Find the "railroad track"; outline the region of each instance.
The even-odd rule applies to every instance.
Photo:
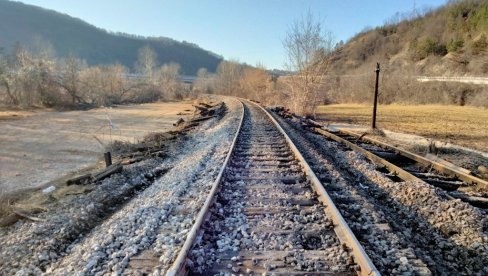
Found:
[[[168,275],[179,275],[183,273],[202,275],[225,273],[261,273],[323,275],[340,273],[344,275],[380,275],[347,225],[315,175],[292,142],[274,119],[262,108],[252,103],[244,101],[245,112],[239,132],[220,174],[185,243]]]
[[[488,208],[488,182],[473,175],[467,170],[437,161],[433,161],[413,153],[398,148],[375,139],[343,130],[333,132],[318,128],[314,128],[315,132],[340,143],[347,147],[359,152],[375,163],[380,171],[387,173],[386,175],[395,181],[421,181],[445,190],[454,198],[458,198],[476,207],[483,208]]]
[[[488,257],[488,243],[486,209],[477,208],[454,198],[447,193],[423,181],[403,181],[392,173],[384,169],[384,165],[375,161],[366,160],[366,154],[355,153],[351,148],[310,130],[317,125],[301,118],[292,116],[282,109],[276,108],[273,115],[296,145],[321,181],[350,227],[380,272],[386,275],[406,274],[411,275],[471,275],[476,274],[485,275],[488,271],[486,264]]]

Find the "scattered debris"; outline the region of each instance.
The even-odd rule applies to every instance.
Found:
[[[71,185],[85,185],[91,182],[92,180],[92,175],[90,174],[85,174],[72,179],[67,180],[67,182],[66,182],[68,186]]]
[[[52,192],[57,188],[54,186],[50,186],[42,190],[42,193],[47,194]]]
[[[182,118],[179,118],[176,123],[173,124],[173,126],[178,126],[185,122],[186,121]]]

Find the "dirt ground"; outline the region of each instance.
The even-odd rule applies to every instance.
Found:
[[[381,105],[378,107],[377,126],[380,128],[402,133],[413,134],[437,140],[446,143],[450,143],[472,148],[488,153],[488,109],[475,107],[463,106],[425,105],[408,106],[400,105]],[[372,107],[367,105],[351,104],[338,104],[334,105],[320,106],[317,113],[320,121],[330,124],[352,124],[356,125],[369,126],[371,119]]]
[[[95,167],[103,157],[104,146],[115,140],[135,141],[150,132],[163,131],[168,131],[179,118],[187,119],[192,113],[193,109],[191,100],[182,102],[158,103],[102,108],[85,111],[78,111],[58,112],[50,110],[10,111],[0,111],[0,193],[12,191],[17,189],[44,186],[63,175],[72,174]],[[109,119],[113,125],[111,129]]]

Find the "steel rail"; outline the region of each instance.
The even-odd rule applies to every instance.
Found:
[[[311,182],[313,188],[318,195],[318,199],[324,204],[326,213],[330,215],[334,224],[334,229],[340,241],[345,243],[351,249],[356,262],[357,262],[361,269],[358,273],[360,275],[381,275],[351,230],[335,205],[320,181],[297,148],[287,134],[273,116],[264,108],[260,105],[249,100],[248,102],[257,106],[263,110],[275,125],[279,131],[285,138],[295,156],[299,161],[307,176]]]
[[[425,158],[421,156],[416,154],[399,148],[377,140],[373,138],[358,135],[349,131],[343,130],[339,130],[339,132],[348,135],[355,137],[359,139],[376,145],[383,148],[391,150],[398,154],[408,158],[422,164],[426,166],[430,166],[436,170],[443,173],[456,177],[465,182],[476,185],[481,188],[488,189],[488,181],[483,180],[473,175],[468,174],[459,170],[448,167],[441,163],[431,160]]]
[[[337,142],[342,143],[353,150],[362,154],[367,158],[374,162],[374,163],[381,164],[387,168],[391,172],[397,176],[404,180],[411,181],[416,181],[423,182],[421,179],[413,175],[399,167],[384,159],[356,145],[355,144],[332,133],[318,128],[314,128],[314,131],[324,136]]]
[[[196,238],[200,235],[201,227],[208,217],[210,208],[215,201],[217,192],[219,188],[224,172],[227,166],[231,156],[234,151],[235,146],[240,133],[244,118],[245,111],[243,103],[241,101],[242,112],[237,131],[234,137],[231,145],[228,152],[221,169],[216,179],[213,184],[209,194],[202,208],[198,214],[192,227],[186,239],[184,244],[179,253],[175,261],[171,267],[166,273],[167,276],[183,275],[186,274],[186,262],[188,254],[190,251]]]
[[[296,147],[283,129],[270,113],[258,104],[245,100],[248,103],[258,106],[270,119],[278,130],[285,138],[295,156],[301,164],[308,178],[311,182],[313,188],[318,195],[318,199],[324,204],[326,213],[331,216],[334,223],[334,229],[340,241],[348,245],[356,261],[360,267],[359,275],[380,275],[380,274],[354,235],[327,193],[319,180]],[[228,153],[218,177],[214,183],[212,189],[189,234],[184,244],[171,268],[167,271],[166,275],[174,276],[175,275],[183,275],[187,273],[185,265],[189,253],[196,239],[200,234],[200,229],[207,217],[211,206],[214,202],[223,174],[234,151],[235,145],[240,133],[244,117],[244,111],[243,111],[238,130],[235,136],[230,150]],[[245,99],[240,99],[242,103]]]
[[[435,186],[435,184],[431,184],[428,180],[424,180],[394,164],[375,154],[347,140],[332,133],[319,128],[314,128],[314,131],[330,139],[338,142],[353,150],[362,154],[374,163],[383,165],[385,168],[396,176],[406,181],[415,181]],[[451,199],[460,199],[476,207],[487,208],[488,204],[488,200],[484,197],[473,196],[450,193],[446,196]],[[417,155],[414,155],[425,160],[426,163],[418,162],[424,165],[428,165],[437,169],[437,166],[442,166],[442,164],[429,160]],[[472,186],[460,186],[455,190],[460,191],[466,191],[472,188]],[[400,149],[396,149],[413,155],[415,154]],[[352,137],[361,138],[361,135],[352,135]],[[461,173],[456,169],[456,176],[461,179],[457,173]],[[478,187],[485,187],[478,182],[477,182]],[[346,131],[341,133],[349,135]],[[385,147],[383,148],[393,150],[393,149]],[[403,156],[408,158],[408,155],[401,155]],[[435,162],[436,165],[431,164],[431,162]],[[400,154],[397,150],[396,154]],[[414,158],[410,160],[416,161]],[[394,148],[396,147],[390,146]]]

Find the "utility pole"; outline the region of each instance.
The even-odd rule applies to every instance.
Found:
[[[376,119],[377,107],[378,89],[379,78],[380,68],[380,63],[377,63],[375,71],[376,73],[375,89],[374,94],[374,102],[372,120],[372,129],[376,129]]]

